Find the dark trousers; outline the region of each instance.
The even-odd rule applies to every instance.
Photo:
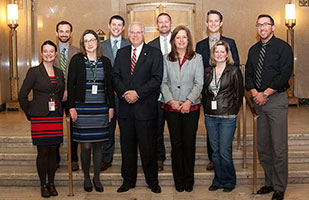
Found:
[[[72,136],[72,121],[70,118],[70,126],[71,142],[71,156],[72,162],[78,162],[78,155],[77,151],[78,147],[78,142],[73,141]],[[57,163],[59,164],[61,159],[60,152],[60,144],[57,145],[56,153]],[[68,101],[64,102],[62,102],[62,106],[64,109],[65,111],[67,117],[69,113],[69,108]]]
[[[136,182],[137,172],[137,149],[139,146],[140,155],[143,169],[148,186],[152,186],[158,184],[158,173],[156,155],[156,141],[157,137],[156,130],[157,119],[149,120],[139,120],[135,119],[133,109],[127,118],[119,118],[118,122],[120,129],[120,139],[122,158],[122,164],[121,171],[123,179],[123,184],[129,186],[135,186]]]
[[[172,159],[172,167],[175,186],[193,186],[194,182],[194,173],[195,155],[196,133],[198,126],[199,115],[200,111],[196,110],[191,112],[187,114],[176,113],[176,112],[165,111],[165,115],[167,122],[169,130],[171,143],[172,147],[171,155]]]
[[[161,102],[158,101],[158,112],[157,129],[157,160],[164,161],[166,160],[166,153],[164,143],[164,130],[165,122],[164,111],[165,110],[161,109]]]
[[[264,170],[265,178],[265,186],[273,186],[274,190],[285,191],[287,185],[288,177],[288,132],[287,125],[288,103],[288,99],[286,91],[281,93],[276,93],[270,96],[268,101],[265,105],[259,106],[254,104],[256,111],[259,116],[258,121],[258,134],[257,138],[258,142],[258,150],[259,160]]]

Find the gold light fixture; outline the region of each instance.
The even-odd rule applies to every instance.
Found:
[[[16,29],[18,26],[18,5],[16,4],[8,4],[7,7],[7,14],[8,26],[10,27],[9,38],[10,40],[9,45],[10,77],[10,100],[6,102],[6,107],[8,111],[16,111],[19,109],[18,98],[18,77],[17,56],[17,33]]]
[[[287,32],[287,41],[290,45],[292,49],[292,50],[294,54],[294,30],[293,28],[296,24],[296,19],[295,4],[290,2],[292,1],[290,0],[289,0],[288,4],[285,5],[285,25],[288,27]],[[295,66],[294,66],[292,74],[289,81],[290,88],[287,91],[289,98],[289,105],[297,105],[298,108],[299,106],[299,98],[294,95],[294,85],[295,74],[294,72]]]

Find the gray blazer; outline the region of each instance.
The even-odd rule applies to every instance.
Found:
[[[112,47],[110,39],[108,39],[102,42],[103,53],[103,56],[108,57],[111,62],[113,68],[114,64],[114,59]],[[120,43],[120,48],[122,48],[131,44],[129,40],[125,38],[122,37],[121,44]]]
[[[164,56],[164,67],[163,78],[161,86],[161,90],[162,96],[161,102],[169,104],[169,101],[174,100],[184,102],[189,99],[193,104],[191,105],[200,104],[200,95],[203,87],[204,77],[204,68],[201,55],[196,53],[194,57],[190,60],[186,60],[182,67],[180,71],[178,61],[172,62],[168,60],[167,55]]]

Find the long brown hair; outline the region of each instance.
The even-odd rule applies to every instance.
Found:
[[[178,54],[177,49],[175,42],[176,35],[177,35],[179,31],[183,30],[186,32],[188,40],[188,43],[185,56],[188,60],[191,60],[195,54],[194,50],[193,49],[193,44],[192,37],[190,31],[187,27],[181,25],[179,26],[178,26],[173,30],[170,41],[171,45],[171,51],[168,55],[168,60],[172,61],[173,62],[177,61],[177,58],[176,58]]]
[[[83,56],[87,56],[87,53],[85,47],[84,40],[84,36],[88,34],[92,34],[96,39],[97,43],[97,47],[96,52],[97,58],[101,58],[103,55],[103,50],[101,45],[100,42],[99,38],[97,34],[94,30],[88,29],[86,30],[85,30],[80,40],[80,49],[81,53]]]

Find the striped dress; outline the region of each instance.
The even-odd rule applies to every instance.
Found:
[[[77,119],[72,125],[73,140],[77,142],[100,142],[107,141],[109,136],[108,115],[108,106],[105,99],[104,72],[102,61],[98,59],[97,65],[95,86],[96,84],[98,87],[97,94],[92,94],[92,87],[94,84],[93,79],[94,81],[95,62],[88,63],[87,59],[85,59],[86,71],[86,85],[85,102],[75,102],[75,106],[77,113]]]
[[[54,145],[59,144],[63,142],[63,119],[58,110],[57,109],[57,104],[56,106],[56,110],[54,111],[50,111],[48,115],[47,116],[37,117],[31,117],[31,132],[33,145]],[[54,88],[56,88],[57,84],[55,76],[50,76],[50,79],[52,83]]]

